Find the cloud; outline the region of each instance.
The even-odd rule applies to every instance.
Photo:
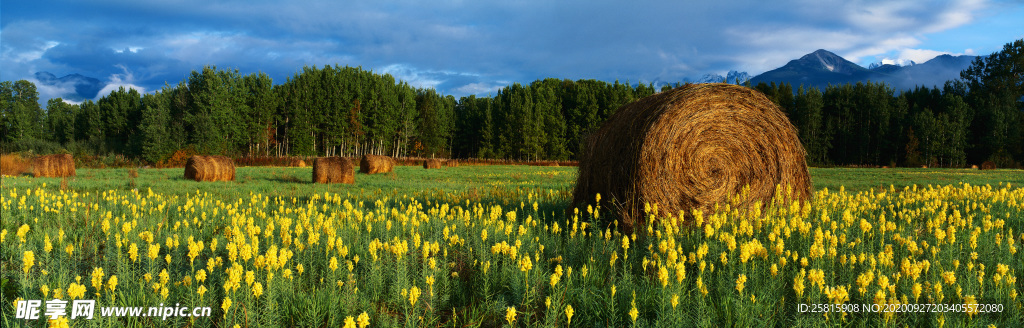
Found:
[[[126,90],[134,89],[140,93],[147,93],[147,89],[144,87],[136,84],[134,75],[125,65],[117,65],[123,72],[119,74],[112,74],[108,79],[109,82],[99,91],[96,100],[122,88]]]
[[[477,82],[466,84],[455,88],[452,90],[456,93],[470,95],[490,95],[495,94],[502,88],[509,84],[507,81],[504,83],[493,83]]]
[[[757,75],[817,49],[827,49],[857,62],[927,56],[929,51],[987,52],[991,45],[971,44],[969,38],[954,49],[930,47],[938,34],[977,22],[984,11],[986,20],[1006,18],[988,9],[994,4],[981,0],[943,1],[815,1],[811,0],[708,2],[578,0],[490,2],[466,1],[387,1],[347,2],[316,0],[293,4],[270,1],[224,1],[184,0],[157,3],[114,0],[89,2],[43,0],[7,4],[1,13],[0,73],[6,79],[30,78],[35,72],[47,71],[59,76],[74,73],[110,79],[112,89],[124,85],[152,91],[180,81],[192,71],[207,65],[237,69],[244,74],[266,72],[279,84],[306,66],[347,65],[389,73],[416,86],[458,96],[489,92],[512,81],[524,83],[550,76],[554,78],[674,82],[711,73],[739,70]]]
[[[47,100],[57,98],[67,98],[67,95],[74,94],[76,93],[75,86],[73,82],[61,83],[46,83],[32,77],[29,81],[35,84],[38,94],[41,103],[45,103]]]

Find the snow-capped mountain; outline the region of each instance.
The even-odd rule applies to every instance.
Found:
[[[867,68],[862,67],[826,50],[818,50],[794,60],[779,68],[765,72],[752,78],[751,83],[755,85],[761,82],[790,83],[795,90],[798,86],[815,87],[822,91],[829,85],[836,85],[861,82],[885,82],[897,90],[904,90],[920,86],[930,87],[943,85],[946,81],[958,78],[961,71],[969,67],[975,56],[960,56],[942,55],[923,63],[916,63],[912,61],[886,61],[871,65]]]
[[[706,74],[697,79],[688,82],[699,83],[720,83],[726,81],[729,83],[736,83],[737,79],[738,79],[740,83],[744,83],[752,77],[746,72],[730,71],[724,76],[718,74],[712,73]]]
[[[884,59],[880,62],[874,63],[869,64],[868,69],[871,70],[884,66],[889,65],[901,67],[906,67],[918,64],[912,60],[906,59]]]

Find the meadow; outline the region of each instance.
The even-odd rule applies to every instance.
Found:
[[[779,326],[862,326],[1009,327],[1024,322],[1017,272],[1024,264],[1018,252],[1024,239],[1024,180],[1020,170],[892,169],[812,168],[813,202],[787,202],[785,189],[778,190],[778,201],[758,209],[737,209],[723,203],[717,212],[652,217],[648,226],[628,236],[603,223],[610,211],[590,206],[567,212],[576,171],[575,167],[471,166],[433,170],[401,166],[393,174],[357,175],[355,185],[311,185],[309,168],[271,167],[238,168],[236,182],[199,183],[181,178],[182,169],[80,169],[74,179],[3,177],[0,195],[0,258],[3,326],[318,327],[487,327],[510,326],[580,327]],[[95,299],[97,307],[126,306],[211,307],[210,317],[102,317],[91,319],[26,320],[14,318],[16,300],[55,300]]]

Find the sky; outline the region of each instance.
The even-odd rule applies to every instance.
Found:
[[[147,1],[127,0],[81,1],[3,1],[0,7],[0,81],[35,80],[35,72],[49,72],[59,77],[74,73],[100,79],[105,85],[98,98],[122,86],[150,93],[183,80],[188,74],[205,66],[237,70],[243,74],[265,72],[279,85],[307,66],[358,66],[379,73],[388,73],[417,87],[429,88],[458,97],[473,94],[486,95],[515,82],[526,84],[541,78],[617,80],[630,83],[673,82],[736,70],[758,75],[818,49],[826,49],[858,64],[922,62],[941,54],[985,55],[1000,50],[1003,45],[1024,37],[1024,0],[885,1],[831,0],[731,1],[607,1],[603,0],[409,1],[335,1],[191,0]],[[36,85],[42,99],[60,97],[69,87]]]

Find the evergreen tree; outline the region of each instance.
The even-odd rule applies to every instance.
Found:
[[[60,98],[49,99],[47,104],[46,117],[45,121],[46,130],[44,134],[48,137],[48,139],[62,145],[65,145],[75,140],[75,120],[78,113],[79,106],[66,103]]]

